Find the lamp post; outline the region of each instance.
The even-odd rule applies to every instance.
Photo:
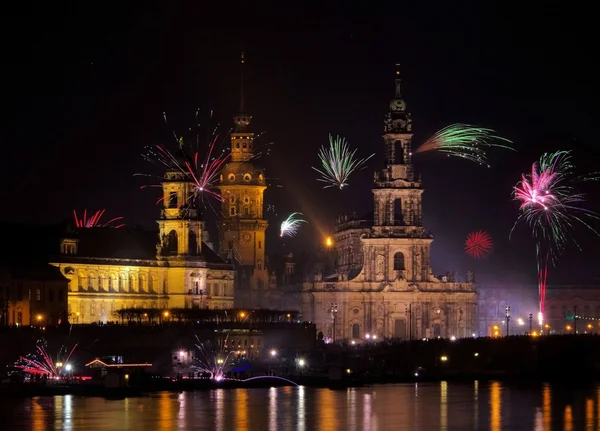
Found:
[[[199,289],[200,301],[200,307],[202,310],[203,306],[203,289]]]
[[[338,305],[339,304],[331,302],[329,311],[331,315],[333,326],[333,330],[332,339],[333,343],[335,343],[336,335],[336,319],[338,311]]]
[[[533,315],[531,312],[529,315],[529,333],[531,336],[532,330]]]
[[[510,306],[506,306],[506,310],[505,308],[506,314],[506,332],[507,338],[510,334],[510,329],[509,325],[510,319]]]

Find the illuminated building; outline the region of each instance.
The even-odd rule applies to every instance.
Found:
[[[422,182],[414,176],[411,160],[412,120],[400,91],[400,70],[396,74],[396,93],[385,120],[384,146],[385,150],[385,167],[375,174],[373,187],[374,211],[372,217],[359,218],[343,216],[339,218],[332,241],[337,259],[334,277],[317,272],[312,282],[302,282],[300,293],[288,295],[288,301],[301,303],[304,319],[314,322],[326,338],[338,340],[344,339],[365,340],[367,334],[393,338],[467,337],[476,331],[477,296],[471,273],[464,283],[457,282],[453,273],[442,277],[433,276],[429,254],[434,235],[425,230],[422,221]]]
[[[69,320],[73,323],[83,323],[116,321],[115,311],[126,308],[211,308],[224,309],[233,307],[233,287],[234,275],[231,265],[225,263],[206,243],[202,242],[203,224],[194,199],[190,199],[191,186],[180,171],[167,171],[162,185],[164,207],[158,220],[159,232],[136,229],[89,228],[79,229],[61,239],[60,254],[52,263],[60,268],[69,281]]]
[[[231,134],[231,160],[225,167],[220,176],[219,188],[224,199],[222,206],[222,218],[218,223],[220,235],[219,247],[220,255],[228,261],[233,262],[236,268],[236,305],[243,307],[262,305],[263,292],[269,288],[269,276],[265,260],[265,234],[268,224],[263,215],[263,194],[267,187],[264,172],[252,162],[254,155],[254,134],[248,130],[252,117],[245,113],[243,91],[242,85],[240,111],[234,118],[235,132]],[[242,68],[245,61],[242,53]]]
[[[54,267],[45,263],[35,263],[21,264],[7,263],[0,265],[0,325],[33,325],[37,326],[56,325],[66,320],[67,314],[67,300],[68,280]]]

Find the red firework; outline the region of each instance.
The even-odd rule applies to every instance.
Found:
[[[483,231],[477,231],[469,234],[465,242],[465,252],[470,256],[474,258],[482,258],[487,257],[491,253],[493,246],[493,241],[491,237],[487,232]]]
[[[117,217],[113,218],[106,222],[101,222],[101,219],[104,214],[106,210],[105,209],[99,210],[94,213],[88,218],[88,213],[86,208],[83,213],[82,217],[78,217],[77,212],[73,210],[74,221],[77,228],[88,228],[105,227],[120,228],[125,225],[122,223],[116,223],[123,219],[123,217]]]

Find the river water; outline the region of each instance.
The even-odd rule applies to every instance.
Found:
[[[566,430],[600,430],[600,385],[582,389],[547,385],[523,386],[508,385],[497,382],[475,382],[471,383],[430,383],[385,385],[343,390],[336,390],[295,387],[260,389],[243,389],[180,393],[157,393],[147,397],[115,400],[69,396],[43,397],[21,400],[1,400],[2,416],[1,430],[27,430],[38,431],[61,430],[73,431],[134,430],[234,430],[238,431],[337,430],[343,431],[374,430],[513,430]]]

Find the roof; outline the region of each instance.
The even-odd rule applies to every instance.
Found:
[[[202,242],[202,245],[201,250],[202,256],[205,262],[213,264],[226,264],[225,260],[220,257],[216,252],[209,247],[206,243]]]
[[[221,185],[225,186],[230,185],[255,185],[266,186],[266,182],[264,178],[264,171],[250,162],[229,162],[223,169],[221,173],[222,177]],[[248,173],[251,177],[250,181],[245,181],[244,176]],[[231,182],[230,175],[234,175],[235,179]]]
[[[59,268],[48,264],[35,262],[27,263],[16,263],[12,262],[1,265],[6,269],[13,280],[44,281],[61,281],[68,282],[67,278],[62,274]]]
[[[34,260],[43,262],[47,260],[48,256],[57,255],[60,250],[60,238],[77,235],[70,227],[68,223],[49,225],[43,225],[8,222],[0,224],[3,234],[3,239],[5,244],[10,244],[10,246],[0,248],[0,260],[9,261],[18,261],[25,257],[29,261]]]
[[[84,365],[87,367],[103,367],[120,368],[143,367],[150,367],[153,365],[150,363],[107,363],[98,358],[97,358],[92,361]]]
[[[77,229],[79,240],[77,257],[104,258],[137,259],[145,260],[156,259],[156,245],[158,242],[158,231],[152,230],[135,229],[121,228],[117,229],[116,228],[89,228]]]

